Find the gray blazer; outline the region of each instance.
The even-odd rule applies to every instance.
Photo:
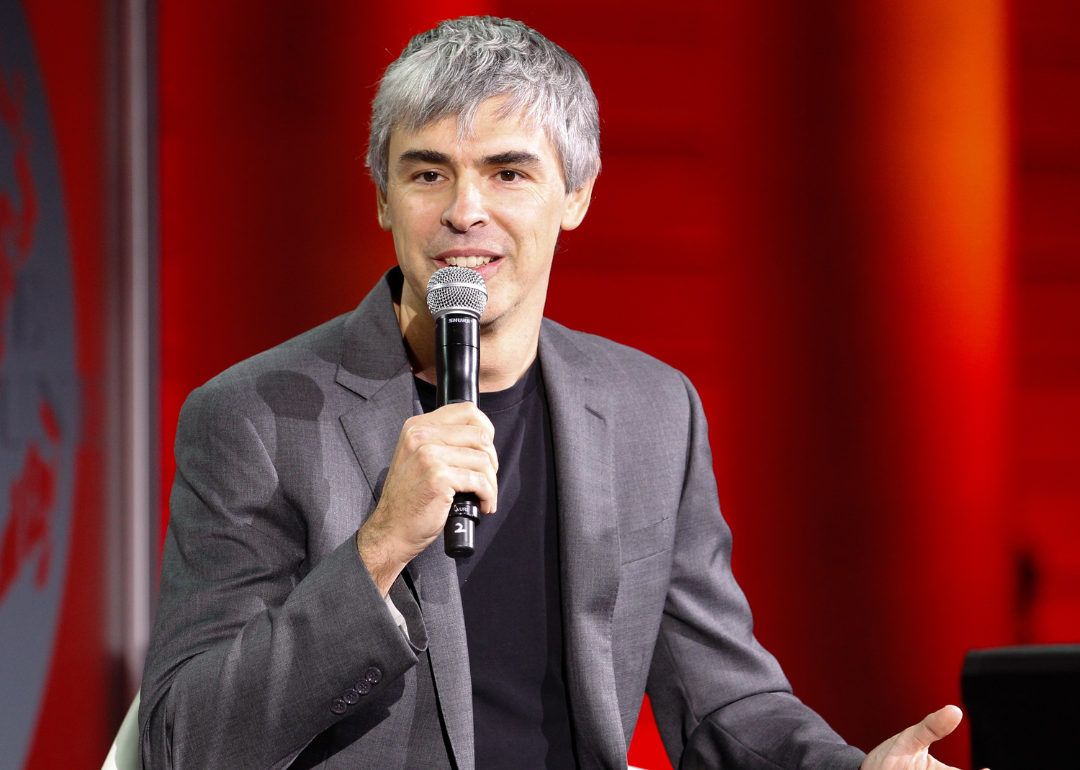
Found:
[[[354,533],[376,505],[401,426],[420,409],[390,298],[402,275],[393,269],[355,311],[231,368],[191,394],[181,414],[176,441],[177,472],[161,573],[160,603],[143,682],[139,720],[144,768],[279,768],[297,766],[401,768],[430,765],[446,745],[458,770],[474,766],[469,660],[455,568],[440,539],[410,564],[390,594],[409,622],[409,638],[402,634],[356,552]],[[730,571],[730,531],[720,515],[704,416],[696,392],[682,374],[638,351],[544,320],[539,353],[549,404],[556,458],[567,679],[576,744],[582,768],[622,768],[644,691],[649,693],[667,752],[676,768],[856,768],[864,758],[792,695],[779,665],[753,638],[750,610]],[[417,730],[416,719],[441,713],[446,744],[438,730]],[[437,736],[440,746],[416,745],[424,734]]]

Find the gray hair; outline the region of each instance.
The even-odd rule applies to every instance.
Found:
[[[433,29],[415,36],[384,74],[373,105],[367,165],[376,184],[384,194],[387,189],[390,135],[398,127],[412,132],[450,116],[457,116],[459,137],[469,136],[478,107],[489,98],[503,96],[507,98],[497,114],[502,118],[521,112],[526,123],[542,128],[560,158],[567,193],[579,189],[600,170],[598,105],[585,70],[569,53],[521,22],[487,16],[444,21]]]

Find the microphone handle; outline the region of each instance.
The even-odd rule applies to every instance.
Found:
[[[447,313],[436,320],[436,349],[437,407],[465,401],[476,403],[478,398],[479,340],[479,326],[477,318],[467,313]],[[456,493],[444,528],[444,548],[447,555],[456,558],[468,557],[474,553],[475,526],[479,523],[478,497],[473,493]]]

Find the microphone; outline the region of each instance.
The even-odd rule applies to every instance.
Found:
[[[476,403],[478,398],[479,340],[479,320],[487,303],[487,291],[483,278],[474,270],[462,267],[447,266],[436,270],[427,284],[426,303],[435,320],[435,347],[437,390],[436,407],[466,401]],[[457,558],[472,556],[474,550],[474,530],[479,521],[478,497],[473,493],[456,493],[444,529],[444,543],[446,555]]]

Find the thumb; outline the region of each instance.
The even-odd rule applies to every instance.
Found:
[[[907,729],[899,737],[899,742],[907,749],[914,753],[928,748],[930,744],[952,733],[962,720],[962,712],[957,706],[948,705],[929,715],[919,723]]]

